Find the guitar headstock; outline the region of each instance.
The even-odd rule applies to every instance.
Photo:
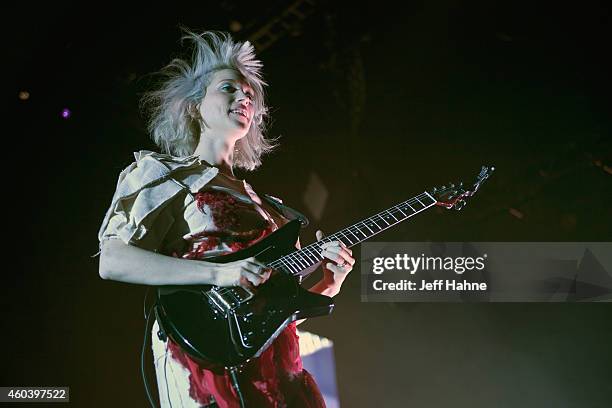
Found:
[[[447,185],[439,187],[435,187],[428,192],[436,199],[436,205],[449,209],[461,210],[467,203],[466,199],[474,195],[484,181],[491,175],[495,168],[493,167],[482,166],[481,170],[477,177],[475,182],[470,186],[465,186],[461,181],[457,184],[450,183]]]

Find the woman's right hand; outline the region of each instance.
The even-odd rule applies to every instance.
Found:
[[[223,264],[217,264],[215,268],[215,286],[225,287],[240,286],[249,289],[260,285],[267,281],[271,276],[272,268],[268,267],[253,257],[247,259],[230,262]]]

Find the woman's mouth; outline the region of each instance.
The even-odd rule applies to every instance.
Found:
[[[236,110],[232,110],[229,112],[234,114],[245,118],[248,119],[248,115],[246,111],[241,109],[234,109]]]

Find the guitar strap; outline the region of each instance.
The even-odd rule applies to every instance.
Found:
[[[298,211],[290,207],[283,204],[281,200],[277,198],[267,194],[263,194],[264,199],[269,203],[281,214],[286,218],[290,220],[298,219],[301,223],[301,227],[304,228],[309,225],[309,219],[305,215]]]

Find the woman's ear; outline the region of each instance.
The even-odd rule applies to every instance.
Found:
[[[188,108],[189,114],[192,118],[197,120],[200,116],[199,108],[200,104],[199,103],[195,104],[196,103],[190,103]]]

